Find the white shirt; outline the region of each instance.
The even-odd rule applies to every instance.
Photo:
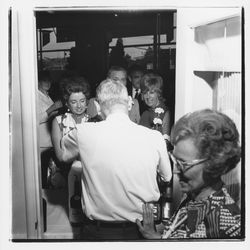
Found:
[[[54,102],[52,100],[48,95],[46,95],[40,91],[38,91],[39,99],[39,105],[38,109],[39,115],[39,130],[40,138],[39,136],[40,147],[46,147],[44,148],[52,147],[51,134],[51,132],[49,126],[48,115],[46,111]]]
[[[82,125],[77,125],[77,130],[73,131],[62,139],[62,147],[64,151],[64,159],[70,159],[80,152],[83,169],[82,188],[84,204],[86,209],[85,213],[89,219],[111,221],[130,221],[135,222],[136,218],[142,219],[142,204],[146,202],[151,202],[158,201],[160,194],[156,179],[157,170],[166,181],[170,181],[172,176],[170,163],[167,152],[166,146],[162,135],[158,132],[136,124],[129,120],[128,115],[116,113],[108,116],[105,121],[94,123],[86,123]]]
[[[134,99],[136,94],[136,90],[133,86],[132,88],[132,96]],[[141,91],[139,88],[137,91],[138,95],[142,92]]]

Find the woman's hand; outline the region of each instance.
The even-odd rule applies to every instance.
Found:
[[[53,103],[46,111],[47,113],[49,118],[50,118],[54,116],[58,113],[58,109],[62,107],[63,105],[61,101],[57,101]]]
[[[143,213],[143,223],[141,223],[139,219],[136,219],[136,222],[139,228],[139,230],[143,236],[144,238],[151,239],[159,239],[161,238],[161,234],[156,231],[154,222],[154,218],[153,209],[152,209],[150,204],[148,203],[142,205]]]
[[[56,110],[62,107],[63,105],[61,101],[59,100],[57,101],[55,101],[53,105],[54,110]]]

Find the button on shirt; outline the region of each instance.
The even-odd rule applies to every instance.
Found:
[[[132,88],[132,92],[133,98],[137,99],[139,94],[141,93],[140,89],[138,89]]]
[[[96,123],[86,123],[82,125],[77,125],[77,129],[70,133],[62,139],[62,146],[65,160],[74,158],[79,151],[83,167],[82,189],[83,195],[83,199],[86,210],[85,212],[88,218],[95,220],[116,221],[130,221],[135,222],[136,217],[142,219],[142,204],[146,202],[158,201],[160,194],[156,179],[157,170],[165,181],[170,181],[172,176],[170,163],[163,137],[158,131],[154,131],[131,122],[127,115],[118,113],[107,116],[107,120]]]

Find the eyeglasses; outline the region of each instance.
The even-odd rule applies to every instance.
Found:
[[[183,173],[187,171],[193,167],[202,163],[203,163],[208,160],[208,158],[202,159],[196,159],[190,162],[186,162],[178,159],[173,155],[172,151],[169,151],[168,153],[173,163],[176,167],[178,171],[173,173],[178,173],[182,172]]]

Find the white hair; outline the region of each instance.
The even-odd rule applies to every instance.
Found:
[[[105,79],[107,80],[102,81],[98,87],[96,91],[97,93],[97,99],[103,111],[108,111],[110,112],[113,108],[118,106],[122,107],[126,110],[128,110],[128,105],[129,99],[127,89],[122,83],[116,82],[110,79]]]

